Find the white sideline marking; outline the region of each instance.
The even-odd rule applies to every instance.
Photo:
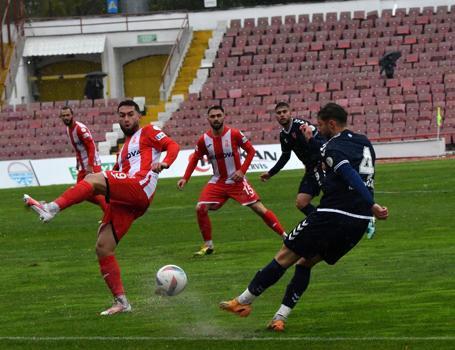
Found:
[[[1,336],[0,340],[27,341],[51,341],[86,340],[100,341],[137,340],[182,340],[195,341],[211,340],[234,341],[269,341],[273,340],[286,341],[294,341],[298,340],[311,341],[318,341],[322,342],[327,341],[331,342],[336,341],[455,341],[455,336],[415,337],[342,337],[244,337],[246,338],[240,337],[187,337],[163,337],[137,336],[118,337],[96,336],[76,336],[34,337],[20,336],[16,337],[12,336]]]

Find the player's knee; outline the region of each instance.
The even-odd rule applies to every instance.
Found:
[[[112,253],[110,248],[106,244],[101,241],[97,241],[95,248],[97,256],[100,257],[106,256]]]
[[[200,214],[207,214],[208,210],[208,208],[206,204],[197,204],[196,209],[197,213]]]
[[[295,202],[297,209],[301,210],[307,206],[310,203],[311,199],[304,198],[300,198],[298,197]]]
[[[105,190],[106,184],[105,179],[102,173],[93,173],[85,176],[84,181],[85,181],[89,183],[94,187],[97,192],[101,193]]]

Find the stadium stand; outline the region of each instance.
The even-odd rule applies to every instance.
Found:
[[[273,110],[276,101],[289,101],[295,116],[315,121],[315,116],[322,105],[329,101],[334,101],[346,107],[350,115],[350,126],[353,130],[365,133],[374,141],[389,141],[436,137],[436,108],[440,107],[444,120],[440,130],[448,145],[455,142],[455,4],[450,9],[446,6],[403,9],[397,9],[395,15],[389,10],[367,12],[362,11],[306,15],[307,14],[244,19],[244,21],[233,19],[224,36],[208,78],[199,94],[190,94],[165,125],[165,130],[184,147],[192,147],[196,141],[195,137],[205,126],[206,107],[220,103],[226,110],[228,123],[243,130],[255,144],[276,143],[278,135]],[[385,52],[398,51],[402,52],[392,80],[379,75],[379,59]]]
[[[33,159],[71,156],[73,152],[66,133],[66,128],[59,118],[60,108],[65,105],[72,107],[76,120],[80,121],[89,127],[96,142],[105,141],[105,133],[112,130],[112,124],[117,121],[116,109],[119,99],[99,100],[77,100],[36,103],[17,105],[15,109],[11,106],[3,106],[0,115],[0,131],[3,136],[0,140],[0,159]]]

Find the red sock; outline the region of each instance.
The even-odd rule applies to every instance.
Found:
[[[62,210],[70,206],[81,202],[91,197],[94,191],[94,187],[89,183],[84,180],[71,187],[68,189],[59,197],[54,201],[59,207],[61,211]]]
[[[100,206],[103,212],[105,212],[106,208],[106,204],[105,197],[102,195],[95,195],[97,196],[92,196],[87,200],[90,201],[90,202]]]
[[[212,234],[211,223],[209,218],[207,209],[206,205],[202,204],[198,206],[197,213],[197,218],[200,230],[203,237],[204,241],[208,241],[212,239]]]
[[[120,274],[120,269],[118,265],[117,261],[114,255],[109,256],[101,257],[99,259],[100,271],[107,285],[111,291],[114,297],[125,294]]]
[[[285,231],[278,220],[278,219],[275,215],[271,210],[267,210],[262,217],[265,223],[277,233],[281,236]]]

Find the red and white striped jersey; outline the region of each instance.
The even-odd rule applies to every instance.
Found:
[[[177,145],[177,151],[169,152],[163,162],[166,162],[170,165],[175,159],[178,154],[178,145],[160,129],[152,125],[148,125],[135,132],[132,136],[128,136],[122,148],[119,153],[115,169],[125,173],[131,177],[145,178],[151,171],[152,164],[160,161],[161,152],[167,150],[170,143]]]
[[[76,153],[77,165],[77,170],[86,170],[88,166],[101,165],[101,161],[94,141],[90,132],[86,125],[80,122],[75,121],[72,126],[67,127],[67,133],[70,139],[72,145]]]
[[[206,154],[212,166],[213,170],[213,175],[209,182],[210,183],[221,183],[232,184],[235,182],[231,178],[236,171],[240,169],[245,173],[247,169],[242,169],[241,158],[239,150],[240,147],[246,150],[252,147],[251,143],[243,133],[237,129],[225,126],[221,136],[214,136],[211,130],[205,133],[199,138],[195,151],[195,156],[200,159]]]

